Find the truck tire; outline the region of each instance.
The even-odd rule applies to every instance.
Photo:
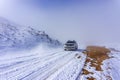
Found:
[[[67,51],[65,48],[64,51]]]

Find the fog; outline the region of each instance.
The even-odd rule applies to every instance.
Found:
[[[119,38],[120,30],[120,9],[119,11],[120,5],[120,1],[116,0],[84,0],[63,0],[59,1],[53,0],[10,0],[12,1],[4,0],[0,0],[0,16],[4,17],[16,23],[27,26],[31,26],[37,29],[46,31],[50,36],[63,42],[67,41],[69,39],[78,41],[79,44],[86,44],[84,45],[93,44],[113,43],[120,43],[120,36]]]

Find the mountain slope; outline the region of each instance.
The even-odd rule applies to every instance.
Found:
[[[30,27],[26,27],[15,24],[5,19],[0,17],[0,39],[1,45],[0,43],[0,48],[5,48],[7,47],[12,48],[10,47],[19,48],[17,47],[22,48],[28,48],[36,46],[39,44],[43,44],[43,43],[48,46],[54,46],[56,47],[61,45],[61,43],[57,40],[55,40],[49,37],[48,34],[47,34],[43,31],[35,30],[34,28]]]

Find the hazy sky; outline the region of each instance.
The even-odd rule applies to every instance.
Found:
[[[69,39],[73,39],[79,41],[79,43],[86,44],[108,43],[115,42],[119,42],[120,44],[120,36],[119,38],[120,30],[120,1],[118,0],[0,0],[0,16],[4,17],[17,23],[23,25],[28,26],[32,26],[40,30],[45,30],[48,34],[54,38],[59,39],[59,40],[64,42]]]

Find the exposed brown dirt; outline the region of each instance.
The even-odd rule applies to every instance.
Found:
[[[95,67],[97,71],[102,71],[101,67],[102,63],[104,60],[109,58],[108,53],[110,53],[110,50],[104,47],[96,46],[87,46],[86,50],[88,51],[86,52],[87,56],[86,63],[90,62],[91,63],[91,67]],[[91,58],[91,59],[90,60],[90,58]]]
[[[83,69],[82,72],[82,74],[89,75],[87,74],[92,74],[94,73],[87,71],[89,70]]]
[[[88,57],[98,59],[100,59],[100,56],[103,60],[105,58],[109,55],[106,53],[110,53],[110,50],[104,47],[96,46],[87,46],[87,49],[86,47]],[[106,56],[106,57],[102,57],[105,56]]]
[[[96,79],[92,77],[88,77],[87,80],[96,80]]]
[[[87,58],[86,59],[84,67],[85,65],[86,67],[87,63],[91,63],[90,64],[91,67],[95,67],[97,71],[102,71],[101,64],[102,66],[102,63],[104,60],[109,58],[108,54],[111,52],[110,50],[104,47],[96,46],[87,46],[86,51],[85,51],[82,53],[87,54]],[[88,71],[88,70],[83,69],[83,73],[84,75],[93,74],[93,73]],[[91,77],[86,80],[97,80],[95,78]],[[110,77],[109,76],[109,78],[110,78]]]

